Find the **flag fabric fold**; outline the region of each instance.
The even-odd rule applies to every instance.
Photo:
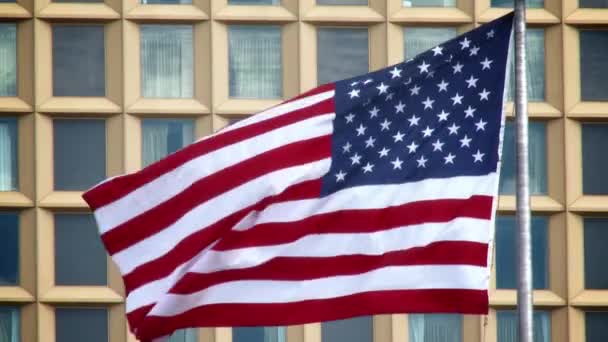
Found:
[[[497,198],[502,134],[504,125],[503,102],[513,15],[508,14],[399,64],[350,79],[324,85],[225,128],[137,172],[108,179],[82,195],[95,214],[102,242],[123,276],[126,292],[126,311],[131,331],[141,340],[153,340],[185,327],[289,325],[385,313],[458,313],[485,314],[488,310],[489,256]]]

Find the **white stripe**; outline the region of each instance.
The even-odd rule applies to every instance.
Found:
[[[291,143],[331,134],[333,130],[332,121],[336,114],[330,113],[305,120],[280,128],[222,148],[194,159],[142,186],[116,201],[98,209],[94,212],[101,234],[102,234],[153,208],[175,196],[186,189],[195,182],[204,177],[248,159],[277,148]]]
[[[237,281],[219,284],[196,293],[185,295],[168,294],[151,310],[150,315],[167,317],[179,314],[200,306],[215,304],[236,303],[253,303],[257,304],[288,303],[309,300],[317,300],[333,298],[371,291],[384,291],[408,289],[461,289],[484,290],[484,286],[489,274],[487,268],[467,265],[426,265],[422,266],[391,266],[356,275],[341,276],[304,281],[271,281],[257,280]]]
[[[175,282],[186,272],[201,273],[208,273],[220,270],[237,269],[258,266],[276,257],[331,257],[341,255],[379,255],[390,252],[425,246],[431,243],[441,241],[469,241],[483,243],[489,243],[489,220],[466,218],[458,218],[448,223],[430,223],[396,228],[389,230],[370,233],[328,234],[306,236],[294,242],[278,245],[246,248],[226,251],[209,250],[199,254],[188,262],[188,270],[181,268],[168,277],[147,284],[131,292],[127,299],[127,312],[155,302],[172,287]],[[191,261],[196,259],[195,264]]]

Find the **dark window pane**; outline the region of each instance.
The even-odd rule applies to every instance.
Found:
[[[0,22],[0,97],[5,96],[17,96],[17,91],[17,25],[14,23],[4,23]],[[5,2],[15,2],[13,1],[6,1],[0,0],[0,3]]]
[[[18,188],[18,127],[16,118],[0,118],[0,191],[16,191]]]
[[[64,3],[103,3],[103,0],[52,0],[53,2]]]
[[[368,5],[368,1],[366,0],[317,0],[317,4],[320,5],[360,5],[364,6]]]
[[[181,329],[176,331],[171,335],[171,336],[167,342],[197,342],[198,338],[197,329]]]
[[[229,5],[277,5],[281,2],[278,0],[228,0]]]
[[[233,335],[232,342],[286,342],[285,328],[279,327],[235,327],[233,330]]]
[[[514,216],[496,216],[496,287],[499,289],[512,289],[516,288],[517,281],[516,262],[516,225]],[[534,289],[544,289],[548,288],[548,217],[538,216],[533,216],[531,220],[532,232],[532,249],[533,285]]]
[[[345,341],[354,342],[373,342],[373,322],[372,317],[368,316],[363,317],[358,317],[350,319],[326,322],[322,323],[322,337],[321,341],[326,342],[341,342]]]
[[[369,70],[368,43],[368,28],[317,28],[317,74],[318,84],[324,84],[367,73]]]
[[[141,4],[148,4],[152,5],[157,4],[190,4],[193,2],[190,0],[141,0]]]
[[[606,149],[608,145],[608,124],[591,124],[582,124],[582,149],[583,171],[583,193],[594,195],[608,194],[608,181],[605,176],[608,175],[608,158],[604,158]]]
[[[585,330],[586,342],[603,342],[608,341],[608,312],[585,312]]]
[[[402,5],[404,7],[455,7],[456,5],[456,0],[403,0]]]
[[[106,253],[99,236],[96,224],[92,215],[88,214],[55,214],[55,283],[58,285],[107,285],[107,272]]]
[[[582,8],[608,8],[608,0],[579,0],[579,7]]]
[[[443,43],[457,36],[457,29],[453,27],[406,27],[403,29],[404,39],[404,55],[406,60],[412,59],[417,55]]]
[[[145,167],[190,144],[194,141],[194,121],[190,119],[144,119],[142,123],[142,165]]]
[[[491,0],[491,7],[512,8],[513,6],[513,0]],[[526,6],[529,8],[543,8],[544,6],[544,1],[542,0],[526,0]]]
[[[16,342],[20,341],[20,328],[19,309],[15,307],[4,306],[0,306],[0,342]]]
[[[410,342],[462,342],[462,315],[452,314],[410,314],[408,319],[409,339]]]
[[[0,212],[0,286],[13,286],[18,284],[19,280],[19,270],[18,266],[19,262],[19,214],[12,212]]]
[[[608,100],[608,63],[606,63],[606,56],[608,56],[608,30],[580,30],[580,48],[581,98],[585,101],[604,101]]]
[[[497,322],[497,342],[518,342],[517,332],[518,320],[517,312],[513,310],[500,310],[496,312]],[[533,326],[534,324],[533,339],[534,342],[551,342],[551,321],[550,312],[544,311],[535,311],[533,314]]]
[[[584,218],[584,244],[585,266],[584,272],[585,276],[585,288],[590,289],[608,289],[608,274],[604,263],[608,258],[608,250],[606,247],[608,240],[608,218]]]
[[[103,180],[106,174],[105,122],[99,119],[57,119],[53,121],[54,133],[53,139],[54,159],[54,189],[69,191],[85,190]]]
[[[71,308],[55,308],[55,314],[56,342],[80,342],[84,341],[91,342],[108,342],[108,314],[106,309],[98,308],[89,308],[85,309]]]
[[[104,25],[74,25],[54,24],[53,29],[53,57],[53,96],[105,96],[105,72]]]

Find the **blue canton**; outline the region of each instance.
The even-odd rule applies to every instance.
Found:
[[[496,171],[499,158],[498,149],[501,126],[508,51],[513,17],[512,13],[433,48],[403,63],[358,77],[335,82],[335,101],[336,113],[332,143],[332,161],[330,171],[323,177],[323,193],[327,194],[348,187],[377,184],[397,184],[425,179],[487,174]]]

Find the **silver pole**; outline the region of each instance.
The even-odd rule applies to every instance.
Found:
[[[527,95],[526,68],[526,56],[525,39],[526,35],[525,0],[514,0],[515,16],[514,21],[515,43],[515,94],[516,132],[516,142],[517,148],[516,153],[517,175],[516,181],[517,187],[516,192],[517,214],[517,238],[518,284],[517,299],[519,323],[519,342],[533,342],[533,303],[532,280],[531,242],[529,187],[528,130]]]

